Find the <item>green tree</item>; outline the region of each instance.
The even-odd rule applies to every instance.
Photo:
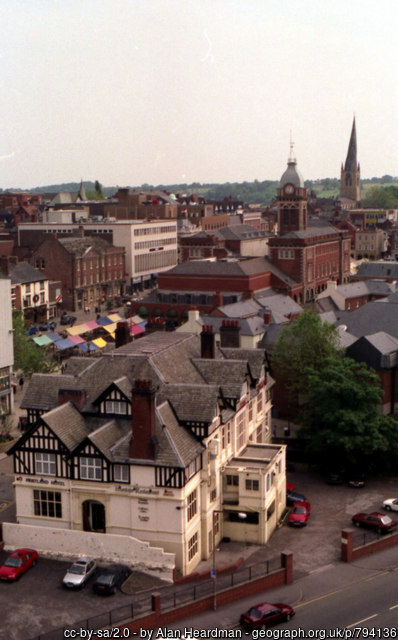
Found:
[[[398,198],[396,194],[396,188],[393,186],[385,187],[373,186],[366,191],[363,200],[363,206],[366,208],[372,207],[384,209],[397,208],[398,206]]]
[[[393,417],[379,414],[380,401],[383,395],[378,375],[363,363],[359,363],[349,358],[328,357],[324,362],[321,369],[310,368],[306,373],[308,382],[308,399],[305,407],[301,412],[299,418],[302,427],[300,435],[307,439],[307,449],[312,459],[324,464],[336,464],[360,466],[367,469],[385,459],[397,456],[398,430],[398,421]]]
[[[289,325],[283,329],[274,347],[271,363],[273,371],[278,379],[283,381],[290,401],[297,399],[300,394],[307,395],[308,387],[308,376],[307,372],[309,368],[317,370],[322,368],[324,361],[331,356],[342,356],[343,352],[339,345],[339,335],[337,329],[332,325],[322,321],[319,315],[307,310]]]
[[[13,330],[14,356],[14,370],[18,370],[22,371],[23,376],[29,378],[34,373],[51,373],[56,367],[58,363],[51,359],[51,355],[48,349],[44,347],[39,347],[32,341],[30,337],[25,334],[25,327],[23,315],[19,310],[13,310],[12,314]]]

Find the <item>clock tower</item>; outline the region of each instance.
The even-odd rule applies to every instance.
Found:
[[[277,191],[278,211],[278,222],[280,235],[293,231],[304,231],[307,226],[307,196],[303,178],[297,168],[297,164],[296,160],[293,156],[293,142],[290,145],[290,155],[287,168],[281,178],[280,182],[280,186]]]

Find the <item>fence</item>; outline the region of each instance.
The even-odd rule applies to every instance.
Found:
[[[341,559],[346,562],[350,562],[360,557],[394,546],[398,545],[398,533],[394,532],[386,534],[380,534],[373,532],[363,532],[353,531],[349,529],[344,529],[341,534]]]
[[[65,640],[65,631],[74,629],[95,630],[112,627],[153,614],[153,595],[151,589],[134,597],[131,602],[123,606],[117,607],[107,611],[40,634],[29,640]],[[214,592],[214,579],[206,578],[195,583],[167,586],[155,590],[160,594],[162,612],[178,609],[195,602],[212,596]],[[217,593],[228,591],[244,584],[253,582],[263,577],[285,569],[283,555],[244,567],[230,573],[221,573],[217,576],[216,583]]]

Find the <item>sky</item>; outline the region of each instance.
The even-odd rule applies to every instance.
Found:
[[[204,183],[279,180],[286,166],[291,136],[299,169],[306,180],[340,176],[341,162],[345,161],[354,113],[356,118],[358,150],[362,178],[398,174],[398,48],[396,42],[398,19],[398,0],[167,0],[0,0],[3,29],[0,45],[1,116],[0,143],[0,188],[28,188],[73,181],[98,180],[105,186],[153,184]]]

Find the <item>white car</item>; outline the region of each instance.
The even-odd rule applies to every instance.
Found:
[[[383,505],[384,508],[388,511],[397,511],[398,513],[398,498],[391,498],[384,500]]]
[[[78,558],[68,570],[63,579],[63,585],[68,588],[73,589],[79,589],[83,587],[96,570],[96,561],[85,558]]]

